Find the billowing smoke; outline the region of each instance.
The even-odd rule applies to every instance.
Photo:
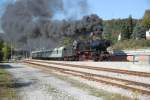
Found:
[[[85,15],[88,11],[88,7],[87,0],[78,0],[74,1],[70,0],[18,0],[13,3],[9,4],[8,5],[6,9],[6,10],[1,19],[2,21],[2,27],[4,31],[7,36],[7,40],[12,43],[15,47],[22,48],[33,49],[54,47],[58,45],[60,40],[61,39],[66,36],[73,36],[81,34],[92,31],[98,26],[102,27],[102,21],[97,15],[85,16],[80,20],[76,18],[79,16]],[[58,16],[59,14],[64,16],[64,20],[56,20],[54,17]],[[75,8],[70,8],[70,4],[73,7]],[[72,20],[69,19],[74,19]]]
[[[59,11],[63,10],[63,4],[61,0],[19,0],[13,3],[9,4],[8,5],[5,12],[2,17],[2,27],[6,34],[8,34],[8,38],[9,38],[18,44],[18,41],[26,42],[28,41],[24,38],[28,38],[27,36],[31,34],[33,31],[34,29],[36,33],[36,29],[39,30],[41,30],[37,28],[42,24],[42,20],[48,21],[51,20],[54,15],[55,11],[55,10]],[[40,23],[41,24],[40,25],[36,25],[39,24]],[[35,34],[39,34],[41,33],[37,33]]]

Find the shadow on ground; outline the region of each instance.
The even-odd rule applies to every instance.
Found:
[[[24,77],[18,78],[14,78],[13,75],[9,74],[11,75],[7,76],[8,77],[11,79],[7,82],[6,80],[0,80],[0,87],[5,87],[14,88],[18,88],[27,87],[35,83],[31,82],[33,81],[29,81],[27,82],[22,80],[23,78]],[[5,69],[3,70],[8,69],[12,69],[21,68],[23,67],[18,67],[12,66],[8,64],[0,64],[0,69]],[[0,72],[0,75],[4,75],[4,73],[2,72]],[[10,73],[6,74],[7,75]]]
[[[33,84],[32,82],[20,82],[16,81],[15,83],[12,79],[12,81],[8,83],[9,82],[3,83],[5,82],[0,81],[0,87],[4,87],[15,88],[20,88],[27,87]]]
[[[13,88],[21,88],[30,86],[30,85],[34,83],[31,82],[13,82],[13,84],[8,87]]]
[[[0,67],[1,69],[5,69],[18,68],[22,68],[20,67],[15,67],[13,66],[12,68],[12,66],[8,64],[4,64],[0,63]]]

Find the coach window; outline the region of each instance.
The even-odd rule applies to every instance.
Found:
[[[66,48],[64,48],[64,52],[66,52]]]

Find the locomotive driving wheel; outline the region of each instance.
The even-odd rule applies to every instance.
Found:
[[[103,55],[99,55],[99,61],[103,61]]]
[[[79,61],[84,61],[86,57],[85,56],[84,54],[79,56]]]
[[[94,53],[92,55],[92,60],[94,61],[98,61],[99,59],[98,54]]]

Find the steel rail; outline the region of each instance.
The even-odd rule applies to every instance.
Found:
[[[50,64],[61,65],[65,66],[74,67],[88,69],[100,71],[104,71],[108,72],[119,73],[124,74],[137,76],[146,77],[150,78],[150,73],[146,72],[135,71],[127,70],[117,69],[111,68],[97,67],[85,65],[80,65],[70,64],[58,63],[54,62],[42,61],[38,60],[38,62],[45,62]],[[35,60],[30,60],[33,61],[37,61]]]

